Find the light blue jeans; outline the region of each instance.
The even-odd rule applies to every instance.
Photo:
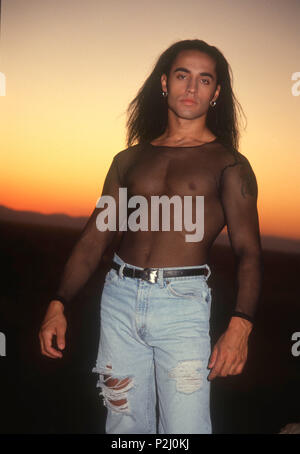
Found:
[[[102,390],[103,402],[107,409],[106,434],[156,434],[156,393],[157,391],[159,413],[158,434],[212,434],[210,414],[210,383],[207,379],[209,372],[207,368],[211,350],[209,325],[211,306],[211,290],[207,284],[207,280],[211,273],[209,265],[179,267],[188,269],[202,267],[207,269],[206,275],[162,278],[162,269],[175,269],[177,267],[159,268],[157,284],[137,278],[123,276],[123,266],[141,269],[125,262],[115,253],[114,261],[122,265],[119,271],[112,269],[107,273],[103,290],[100,309],[100,340],[96,364],[92,371],[100,375],[97,385]]]

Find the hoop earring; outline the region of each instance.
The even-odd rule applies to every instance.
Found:
[[[162,95],[163,97],[167,97],[168,96],[168,92],[162,91]]]
[[[214,107],[216,106],[216,101],[211,101],[210,104],[213,108]]]

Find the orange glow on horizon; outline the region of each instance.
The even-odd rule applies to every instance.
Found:
[[[167,47],[178,40],[198,38],[218,47],[224,54],[233,69],[233,89],[247,116],[247,129],[241,132],[240,152],[248,158],[257,178],[259,191],[258,204],[261,234],[300,239],[300,193],[298,185],[300,162],[299,116],[300,96],[292,96],[292,74],[299,71],[298,24],[299,10],[295,2],[278,3],[270,14],[267,4],[259,1],[226,4],[217,0],[205,5],[187,0],[188,4],[144,4],[135,0],[127,4],[114,5],[91,1],[86,5],[76,1],[40,2],[29,0],[25,4],[19,1],[17,9],[9,0],[2,3],[1,52],[0,71],[6,75],[6,95],[0,97],[0,137],[2,153],[0,187],[0,204],[12,209],[34,211],[46,214],[63,213],[73,216],[90,216],[101,193],[105,177],[114,155],[125,148],[125,110],[151,71],[156,60]],[[193,7],[193,15],[186,19],[186,7]],[[136,18],[132,27],[128,27],[128,17]],[[199,19],[205,12],[205,19],[199,28]],[[153,35],[153,26],[158,32]]]

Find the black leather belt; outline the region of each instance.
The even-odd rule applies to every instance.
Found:
[[[158,272],[159,268],[148,268],[140,269],[132,268],[125,266],[123,269],[123,275],[127,277],[138,278],[154,283],[157,282],[158,276]],[[163,270],[163,278],[168,277],[194,276],[206,274],[204,268],[195,268],[193,269],[185,269],[167,270]],[[119,271],[121,265],[113,261],[112,266],[115,270]]]

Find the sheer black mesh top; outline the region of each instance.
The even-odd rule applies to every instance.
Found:
[[[257,207],[257,182],[251,166],[247,158],[237,151],[231,151],[216,139],[207,143],[191,146],[158,146],[149,142],[132,146],[117,153],[113,159],[105,180],[101,196],[108,195],[115,201],[115,206],[106,204],[101,207],[97,204],[72,251],[66,263],[57,292],[65,301],[70,301],[95,270],[105,249],[116,235],[122,236],[117,254],[126,262],[141,267],[162,267],[187,266],[207,263],[209,249],[226,224],[231,245],[238,260],[238,290],[235,310],[250,317],[254,316],[259,298],[261,286],[261,248]],[[153,201],[163,197],[167,200],[175,200],[169,206],[170,212],[159,205],[158,211],[153,208]],[[99,231],[105,220],[117,228]],[[194,233],[190,228],[194,225]]]

